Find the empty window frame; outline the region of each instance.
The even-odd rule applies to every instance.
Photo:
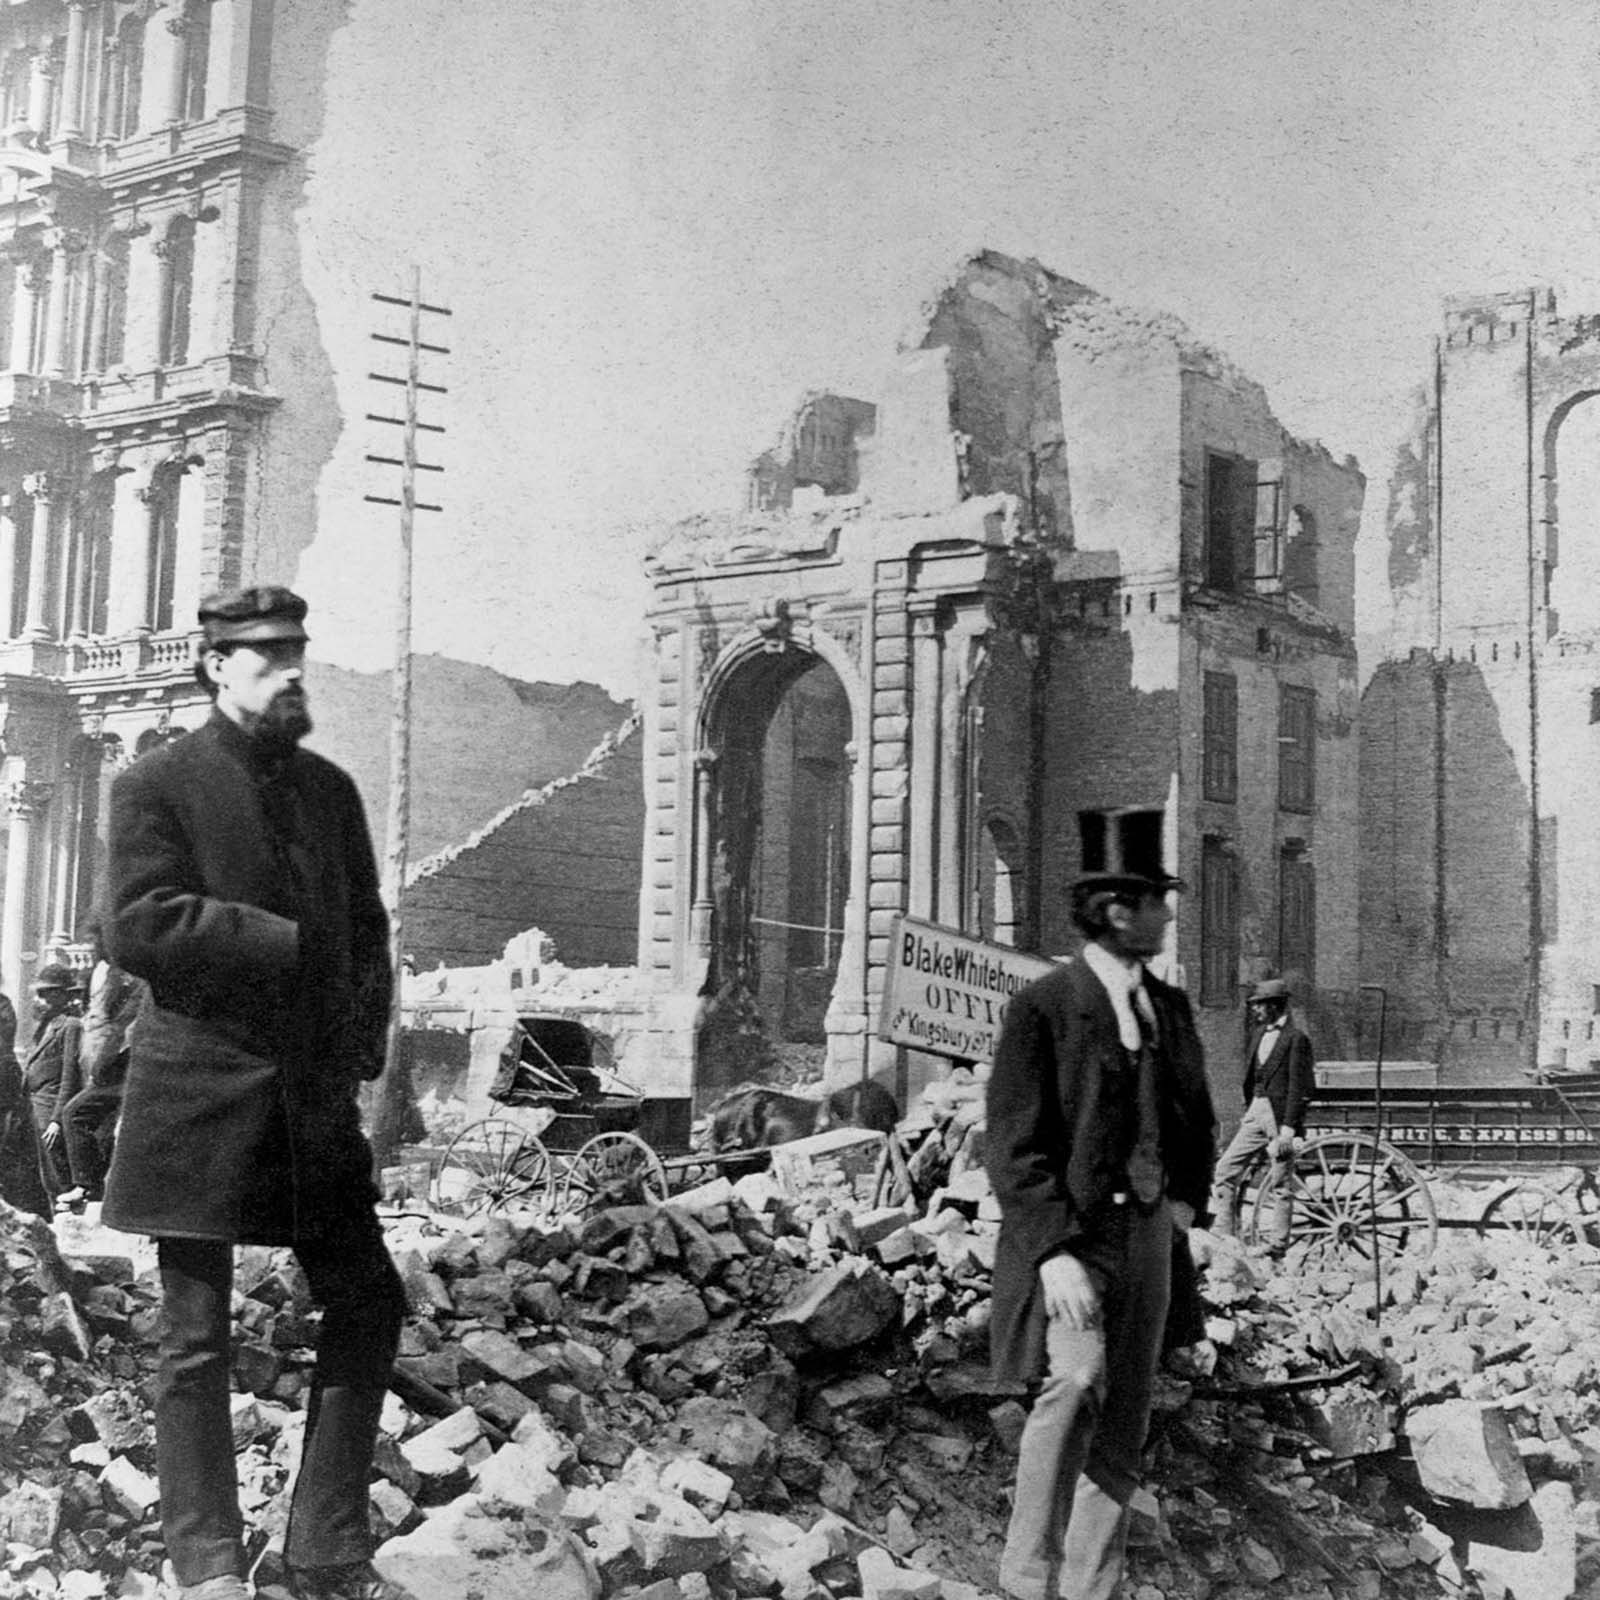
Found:
[[[1316,948],[1316,898],[1314,865],[1302,849],[1286,846],[1279,858],[1278,964],[1281,973],[1301,977],[1308,988],[1315,980]]]
[[[1209,451],[1206,458],[1205,491],[1205,581],[1209,586],[1235,593],[1253,582],[1256,566],[1257,472],[1254,460]]]

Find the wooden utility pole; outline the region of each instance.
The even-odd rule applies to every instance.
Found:
[[[375,293],[370,298],[380,305],[404,308],[408,314],[406,336],[374,331],[372,340],[406,350],[405,377],[375,371],[368,374],[372,381],[405,389],[402,416],[369,411],[368,421],[402,428],[400,456],[369,451],[367,462],[400,470],[399,495],[366,494],[367,501],[399,508],[399,540],[388,803],[383,889],[389,915],[394,992],[388,1022],[386,1061],[373,1128],[374,1155],[379,1167],[391,1163],[399,1148],[410,1094],[409,1074],[402,1059],[401,1023],[404,947],[403,898],[408,858],[411,778],[413,557],[415,512],[440,512],[443,506],[418,500],[416,486],[418,472],[442,472],[442,466],[419,460],[418,437],[421,432],[443,434],[444,427],[420,419],[420,396],[446,394],[445,386],[422,381],[423,354],[447,356],[447,347],[422,341],[423,316],[450,316],[449,309],[423,303],[420,268],[413,267],[408,298]]]

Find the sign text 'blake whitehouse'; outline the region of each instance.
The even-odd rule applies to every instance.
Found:
[[[1006,1002],[1024,986],[1051,970],[1055,963],[1046,958],[978,940],[937,924],[902,916],[893,924],[878,1035],[885,1041],[952,1057],[981,1061],[992,1059]]]

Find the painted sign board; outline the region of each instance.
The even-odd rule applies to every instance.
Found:
[[[878,1034],[885,1041],[959,1059],[988,1062],[993,1056],[1005,1004],[1018,991],[1057,964],[1045,957],[982,941],[932,922],[901,915],[893,923]]]

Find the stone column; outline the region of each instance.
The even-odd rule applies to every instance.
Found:
[[[87,31],[87,10],[93,0],[68,0],[68,23],[61,109],[60,137],[64,139],[81,139],[84,133],[84,93]]]
[[[14,496],[8,491],[0,495],[0,638],[8,639],[12,637],[12,617],[16,568],[17,543]]]
[[[30,556],[23,637],[30,640],[45,640],[49,635],[45,613],[48,584],[51,539],[52,483],[47,474],[31,474],[23,479],[23,487],[33,500],[33,514],[31,522]]]
[[[2,792],[8,816],[4,902],[0,910],[0,979],[22,1015],[26,1013],[27,976],[23,970],[23,953],[26,942],[30,890],[34,869],[34,821],[50,800],[51,785],[21,780],[7,784]]]
[[[208,100],[213,114],[253,104],[259,73],[252,71],[252,48],[254,41],[256,0],[214,0],[210,33],[210,52],[208,62]]]
[[[692,960],[702,964],[710,959],[713,947],[714,890],[713,877],[713,814],[712,797],[718,756],[713,750],[702,749],[695,752],[693,763],[693,819],[692,854],[694,878],[690,917],[690,949]]]
[[[51,252],[50,273],[50,291],[45,344],[46,356],[45,371],[48,376],[65,377],[69,371],[72,295],[72,285],[76,258],[82,249],[83,241],[75,235],[61,233]]]
[[[172,14],[167,17],[165,25],[171,40],[166,91],[166,120],[169,124],[183,122],[185,113],[185,94],[187,83],[191,25],[180,0],[175,0]]]
[[[44,139],[48,124],[51,90],[54,79],[54,65],[47,48],[41,47],[34,51],[29,91],[28,125],[39,141]]]
[[[912,689],[909,794],[908,882],[907,911],[915,917],[931,918],[935,909],[938,816],[943,797],[939,795],[941,719],[940,708],[942,642],[934,599],[911,600],[912,651]]]
[[[11,349],[9,355],[9,371],[16,373],[27,373],[30,369],[33,322],[36,300],[33,262],[24,260],[18,262],[14,276]]]

